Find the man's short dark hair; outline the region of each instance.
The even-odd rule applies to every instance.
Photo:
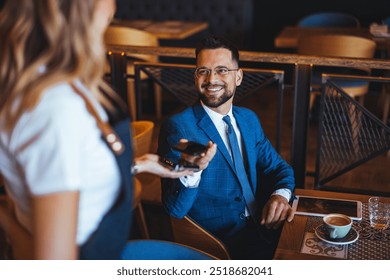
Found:
[[[205,49],[216,49],[223,48],[227,49],[231,52],[232,56],[232,60],[239,64],[239,52],[237,48],[231,43],[227,40],[223,38],[215,36],[208,36],[198,43],[195,51],[196,57],[197,59],[200,52]]]

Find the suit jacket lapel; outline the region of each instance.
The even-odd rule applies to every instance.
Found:
[[[225,159],[229,164],[231,168],[235,171],[235,169],[230,155],[223,141],[213,123],[203,108],[200,103],[196,103],[193,108],[195,116],[198,120],[197,124],[200,130],[204,131],[213,142],[217,144],[217,148],[222,154]]]

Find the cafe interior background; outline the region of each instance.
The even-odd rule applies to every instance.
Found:
[[[309,14],[321,12],[338,12],[351,14],[358,18],[362,28],[368,28],[373,23],[380,24],[382,20],[390,16],[390,11],[386,8],[388,3],[384,0],[371,1],[368,9],[367,2],[350,0],[338,1],[284,1],[280,0],[270,1],[260,1],[246,0],[242,1],[208,0],[185,1],[181,0],[168,1],[146,0],[141,2],[130,0],[117,0],[118,9],[115,17],[120,19],[135,20],[141,20],[148,19],[160,21],[170,20],[199,21],[208,22],[208,28],[185,39],[177,40],[160,40],[160,45],[178,47],[193,48],[198,40],[208,34],[214,34],[223,36],[231,40],[243,51],[291,54],[295,54],[297,49],[287,48],[277,48],[274,44],[275,39],[285,26],[295,26],[299,20]],[[390,167],[390,164],[387,157],[383,156],[370,161],[339,178],[335,185],[341,185],[356,192],[372,191],[378,193],[390,194],[390,179],[386,170]],[[290,129],[292,125],[291,114],[293,98],[293,90],[287,85],[293,83],[294,78],[289,66],[264,62],[253,66],[260,68],[287,70],[285,74],[286,84],[284,106],[283,131],[281,149],[281,154],[288,160],[290,159],[291,139]],[[267,124],[270,115],[276,109],[269,104],[275,103],[274,96],[264,93],[254,101],[250,99],[243,105],[255,110],[259,115],[268,136],[272,141],[276,124]],[[382,118],[383,109],[380,104],[383,102],[379,87],[375,84],[365,98],[365,106],[380,118]],[[312,175],[315,163],[315,150],[316,136],[309,133],[307,160],[308,166],[305,187],[313,187]],[[169,108],[175,108],[174,102],[168,95],[163,95],[163,112],[165,117],[173,112]],[[143,110],[150,115],[142,117],[158,122],[154,115],[153,100],[147,99],[144,104]],[[309,123],[316,128],[315,116]],[[152,142],[152,151],[157,147]],[[168,62],[176,60],[173,58],[168,58]],[[157,124],[155,130],[159,130]],[[245,66],[246,62],[241,62]],[[265,92],[269,91],[266,87]],[[158,135],[155,131],[154,136]]]
[[[274,39],[285,25],[294,25],[303,17],[312,13],[331,11],[348,13],[356,16],[364,27],[368,27],[371,23],[380,21],[389,16],[388,2],[384,0],[374,0],[369,2],[365,1],[344,0],[338,1],[300,0],[293,1],[283,0],[266,1],[262,0],[245,0],[241,1],[229,0],[146,0],[142,1],[126,0],[117,0],[117,18],[130,19],[175,20],[200,21],[207,21],[209,25],[208,32],[228,37],[243,50],[262,51],[278,51],[274,47]],[[204,34],[197,34],[196,38],[190,38],[185,46],[193,47],[192,43]]]

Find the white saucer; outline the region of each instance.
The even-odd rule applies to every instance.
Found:
[[[330,238],[330,237],[323,224],[318,226],[317,226],[315,230],[315,235],[321,240],[327,243],[329,243],[335,245],[345,245],[350,244],[356,241],[359,237],[359,234],[353,227],[346,236],[342,238]]]

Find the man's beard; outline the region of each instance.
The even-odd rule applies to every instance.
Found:
[[[223,86],[224,90],[225,90],[223,94],[222,95],[218,97],[212,96],[206,96],[205,94],[199,93],[200,100],[204,103],[203,104],[207,106],[212,108],[216,108],[222,105],[232,98],[234,94],[233,91],[231,91],[227,90],[226,86]],[[202,88],[205,88],[209,86],[209,84],[202,86]]]

